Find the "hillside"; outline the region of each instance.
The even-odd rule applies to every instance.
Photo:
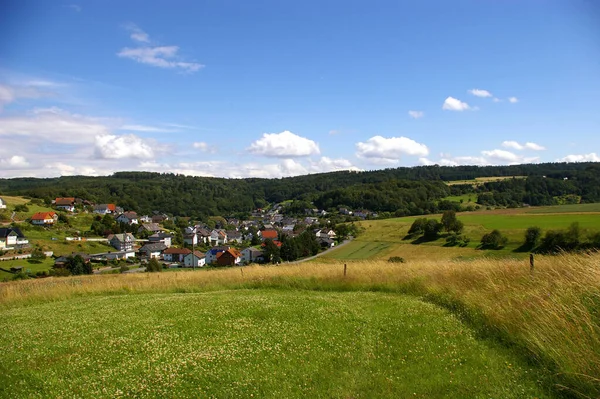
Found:
[[[548,163],[507,166],[460,166],[456,167],[428,166],[359,172],[335,172],[277,179],[229,179],[140,172],[120,172],[104,177],[73,176],[44,179],[27,178],[0,179],[0,194],[36,197],[47,201],[62,196],[73,196],[99,203],[116,203],[125,208],[147,213],[157,210],[175,215],[198,217],[244,213],[284,200],[298,200],[324,208],[347,207],[394,213],[399,216],[430,213],[442,210],[438,206],[439,200],[452,195],[475,193],[482,205],[519,206],[524,203],[535,205],[549,205],[569,201],[600,202],[600,163]],[[525,176],[525,179],[490,180],[478,185],[469,184],[468,178]],[[462,184],[445,185],[445,181],[459,180]]]

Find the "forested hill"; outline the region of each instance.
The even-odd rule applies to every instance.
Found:
[[[544,195],[551,199],[556,193],[542,190],[553,190],[565,194],[580,195],[590,192],[589,186],[600,187],[600,163],[547,163],[506,166],[466,166],[450,167],[437,165],[358,172],[335,172],[277,179],[231,179],[187,176],[146,172],[119,172],[110,176],[98,177],[73,176],[44,179],[28,178],[0,179],[0,194],[11,195],[24,195],[49,200],[57,197],[72,196],[90,200],[97,203],[116,203],[125,208],[147,213],[157,210],[175,215],[202,217],[210,215],[221,215],[239,212],[247,212],[270,203],[293,199],[311,202],[322,208],[347,206],[375,211],[397,212],[401,214],[416,214],[436,211],[436,201],[446,196],[471,190],[470,186],[449,187],[443,181],[474,179],[480,177],[517,176],[546,177],[551,184],[536,184],[537,198]],[[519,202],[528,197],[522,193],[528,185],[504,185],[486,184],[484,189],[490,192],[509,190],[514,193],[519,192]],[[595,194],[583,199],[589,202],[600,201]],[[510,199],[503,198],[503,203],[510,203]],[[566,176],[569,184],[563,183]]]

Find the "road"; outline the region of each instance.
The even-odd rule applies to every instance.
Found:
[[[316,258],[326,254],[333,250],[334,250],[347,244],[353,240],[353,237],[349,237],[349,238],[336,246],[328,249],[313,256],[309,257],[299,260],[291,262],[286,262],[286,264],[291,264],[300,263],[312,260]]]

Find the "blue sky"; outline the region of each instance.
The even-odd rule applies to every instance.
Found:
[[[223,177],[278,177],[345,169],[366,170],[437,163],[443,165],[573,161],[600,161],[600,4],[592,0],[321,1],[50,1],[12,1],[0,4],[0,150],[0,177],[74,175],[103,175],[122,170],[143,170]]]

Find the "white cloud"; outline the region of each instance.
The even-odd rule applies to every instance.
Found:
[[[66,6],[67,7],[77,12],[81,12],[82,8],[82,7],[76,4],[71,4]]]
[[[356,155],[361,158],[366,158],[373,162],[388,163],[397,163],[402,155],[423,156],[428,155],[429,151],[426,145],[417,142],[409,138],[403,137],[397,137],[385,138],[381,136],[375,136],[364,142],[360,142],[356,143],[357,152]]]
[[[124,130],[142,132],[174,132],[177,130],[153,126],[141,125],[124,125],[119,128],[119,130]]]
[[[1,112],[4,106],[13,102],[20,98],[26,98],[33,99],[45,97],[52,95],[53,93],[38,89],[40,85],[26,84],[28,85],[8,85],[0,84],[0,110]],[[39,81],[34,83],[40,83]]]
[[[335,135],[341,133],[341,132],[342,131],[338,130],[333,129],[335,130],[330,130],[329,133],[331,135]]]
[[[426,157],[422,157],[420,158],[419,159],[419,163],[422,165],[427,166],[434,165],[435,163],[427,158]]]
[[[492,160],[499,161],[500,163],[504,162],[513,163],[519,163],[523,159],[517,155],[508,151],[497,149],[489,151],[482,151],[482,154]]]
[[[528,142],[526,143],[525,144],[525,148],[536,151],[542,151],[546,149],[546,148],[538,144],[532,142]]]
[[[205,142],[194,142],[193,145],[193,147],[203,152],[210,153],[215,153],[217,149],[207,143]]]
[[[18,155],[14,155],[9,158],[4,159],[0,159],[0,169],[22,169],[26,168],[30,165],[26,158],[22,156]]]
[[[600,162],[600,157],[595,153],[588,153],[590,154],[585,154],[567,155],[567,156],[563,158],[557,159],[557,162]]]
[[[526,149],[536,151],[542,151],[546,149],[546,148],[538,144],[531,142],[527,142],[523,145],[515,141],[503,141],[502,146],[506,148],[511,148],[517,150],[522,150]]]
[[[69,113],[58,108],[48,108],[44,109],[35,109],[32,114],[0,118],[0,137],[28,137],[34,140],[42,140],[53,143],[75,144],[88,143],[94,141],[95,136],[99,135],[108,134],[110,131],[109,127],[100,119]]]
[[[289,131],[285,131],[280,133],[264,133],[262,137],[251,144],[248,151],[255,154],[270,157],[278,157],[283,158],[300,157],[320,154],[320,150],[318,144],[312,140],[299,136]]]
[[[469,92],[469,93],[475,96],[485,98],[494,96],[489,92],[489,91],[481,89],[472,89],[467,91]]]
[[[499,103],[497,102],[502,102],[502,100],[498,98],[493,98],[493,102]]]
[[[443,104],[442,108],[443,110],[458,111],[463,111],[472,109],[468,104],[457,99],[452,97],[447,97]]]
[[[408,112],[409,116],[415,119],[418,119],[424,117],[424,113],[423,111],[419,111],[411,110],[409,111]]]
[[[151,146],[141,138],[132,134],[120,136],[105,134],[96,137],[95,148],[96,157],[104,159],[140,158],[144,159],[153,158],[154,156],[154,152]]]
[[[508,97],[508,101],[511,103],[517,103],[519,101],[517,97],[510,97],[509,99]]]
[[[135,41],[145,43],[149,43],[150,41],[149,35],[141,29],[136,25],[132,23],[126,25],[126,28],[131,31],[130,38]]]
[[[137,62],[161,68],[174,69],[179,69],[188,72],[195,72],[204,67],[204,65],[194,62],[185,61],[178,55],[179,47],[174,45],[168,46],[150,45],[150,39],[148,34],[134,24],[129,24],[125,27],[132,32],[130,36],[132,40],[140,44],[140,47],[132,48],[126,47],[120,50],[117,54],[119,57],[131,59]]]
[[[355,166],[348,160],[342,158],[336,159],[332,159],[328,157],[321,157],[317,162],[311,162],[310,168],[310,172],[315,173],[323,173],[335,171],[348,170],[359,171],[360,169]]]

